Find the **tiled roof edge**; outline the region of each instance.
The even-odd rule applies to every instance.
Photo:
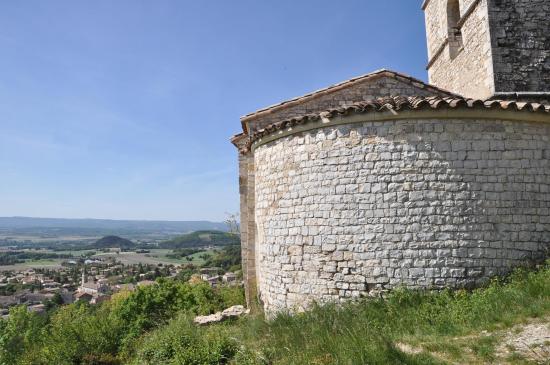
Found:
[[[274,132],[304,124],[308,122],[344,115],[362,113],[407,110],[413,111],[418,110],[463,109],[472,109],[477,108],[490,110],[491,109],[524,111],[528,111],[536,113],[547,113],[550,121],[550,106],[538,103],[522,102],[511,100],[491,100],[469,99],[457,97],[440,97],[436,96],[424,97],[417,97],[394,96],[390,97],[380,98],[369,101],[355,103],[345,107],[332,109],[316,114],[311,114],[274,123],[248,136],[242,133],[233,137],[231,140],[243,154],[248,152],[253,142],[261,138]]]
[[[370,73],[352,78],[336,84],[315,91],[307,94],[284,101],[258,110],[241,117],[241,121],[243,122],[249,121],[266,114],[288,107],[300,104],[304,102],[327,93],[333,92],[352,85],[356,83],[365,81],[374,78],[385,76],[390,77],[402,82],[408,83],[416,87],[425,89],[451,96],[460,97],[460,95],[451,92],[435,86],[431,85],[411,76],[387,69],[381,69]]]

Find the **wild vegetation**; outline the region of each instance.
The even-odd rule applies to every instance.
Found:
[[[195,314],[206,314],[243,301],[242,290],[234,287],[214,289],[204,284],[194,285],[163,279],[156,285],[140,289],[134,293],[117,295],[111,301],[97,307],[75,304],[54,310],[46,317],[41,317],[20,308],[13,309],[9,321],[0,322],[0,364],[277,364],[410,364],[485,363],[506,362],[516,364],[530,364],[529,360],[513,352],[505,359],[497,358],[496,349],[502,332],[519,323],[531,321],[548,321],[550,314],[550,263],[533,272],[521,268],[507,278],[493,281],[485,287],[471,291],[464,290],[435,292],[396,290],[384,298],[368,298],[342,305],[330,304],[313,307],[310,311],[293,316],[281,314],[269,322],[260,314],[208,327],[198,327],[191,322]]]
[[[217,267],[224,271],[235,271],[240,270],[241,266],[241,245],[228,245],[220,249],[215,251],[213,255],[208,257],[205,262],[203,266],[208,267]]]
[[[240,238],[238,234],[219,231],[214,231],[210,230],[208,231],[198,231],[176,237],[170,240],[165,241],[159,244],[159,248],[168,248],[172,249],[183,248],[194,248],[212,245],[212,246],[235,245],[240,244]]]
[[[69,255],[54,253],[46,253],[27,251],[9,251],[5,252],[0,252],[0,265],[12,265],[24,262],[28,260],[40,260],[51,259],[68,258],[71,256]]]
[[[243,302],[243,293],[241,288],[235,287],[212,288],[204,283],[193,285],[172,280],[160,279],[156,285],[141,287],[131,293],[120,293],[98,307],[79,302],[71,305],[54,308],[45,316],[38,315],[21,306],[12,308],[8,320],[0,320],[0,364],[120,364],[134,357],[136,346],[143,334],[168,323],[171,318],[181,315],[193,316],[197,314],[208,314]]]
[[[181,248],[179,249],[174,249],[171,253],[166,255],[167,257],[175,259],[179,259],[183,258],[188,257],[196,253],[203,251],[202,249],[196,248]]]
[[[110,235],[102,238],[96,241],[92,246],[94,248],[99,248],[97,249],[106,248],[115,248],[128,249],[135,248],[136,244],[130,240],[118,236]]]

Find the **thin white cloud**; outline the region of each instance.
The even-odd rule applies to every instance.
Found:
[[[10,146],[14,148],[20,148],[27,151],[39,151],[41,154],[51,152],[66,152],[73,151],[75,146],[64,143],[52,141],[48,136],[40,135],[38,134],[32,135],[21,133],[9,132],[5,131],[0,134],[0,142],[6,149],[6,146]]]
[[[212,170],[192,174],[188,174],[181,176],[177,177],[172,180],[172,185],[177,186],[182,186],[199,181],[209,179],[213,179],[229,175],[234,172],[235,172],[235,168],[226,168],[222,169]]]

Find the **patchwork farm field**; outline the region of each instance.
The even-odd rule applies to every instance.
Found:
[[[5,271],[22,271],[27,270],[33,268],[33,269],[42,268],[53,269],[57,269],[62,267],[61,263],[65,260],[62,259],[49,259],[45,260],[30,260],[26,262],[12,265],[0,265],[0,272]]]
[[[166,256],[172,253],[172,249],[151,249],[149,253],[127,252],[111,252],[105,253],[101,252],[92,256],[92,258],[113,258],[125,265],[137,264],[141,263],[146,264],[172,264],[176,265],[180,264],[191,263],[195,265],[201,265],[205,260],[199,256],[206,254],[212,254],[213,250],[203,251],[190,256],[191,260],[184,258],[178,259]]]
[[[68,255],[76,259],[88,256],[92,259],[100,259],[113,258],[125,265],[142,264],[158,265],[159,263],[164,265],[173,264],[171,265],[190,264],[200,266],[205,262],[204,257],[205,254],[212,255],[215,250],[207,250],[199,252],[189,256],[189,259],[185,257],[180,258],[168,257],[174,251],[170,249],[150,249],[148,253],[139,253],[134,251],[128,252],[102,252],[94,250],[75,250],[55,251],[43,249],[41,250],[32,250],[32,252],[45,253],[55,253],[61,255]],[[0,265],[0,272],[5,271],[22,271],[30,269],[46,268],[49,269],[57,269],[62,267],[62,262],[69,260],[69,258],[63,259],[53,259],[29,260],[25,262],[12,265]]]

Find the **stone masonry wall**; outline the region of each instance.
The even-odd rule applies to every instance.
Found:
[[[240,201],[240,225],[241,247],[241,252],[243,272],[243,278],[245,289],[247,308],[255,307],[257,293],[256,262],[255,239],[256,231],[254,206],[254,157],[249,153],[239,155],[239,179]]]
[[[460,27],[463,47],[453,54],[449,41],[447,6],[449,0],[429,0],[424,7],[425,14],[429,63],[428,67],[430,83],[445,89],[468,97],[484,99],[491,97],[494,93],[513,92],[550,92],[550,0],[459,0],[461,21]]]
[[[491,39],[493,50],[496,92],[524,91],[537,92],[550,92],[550,0],[490,0],[489,7],[489,16],[491,27]]]
[[[474,6],[472,13],[467,16],[464,23],[461,27],[463,47],[458,50],[454,59],[448,43],[447,6],[448,0],[431,0],[425,9],[425,14],[428,49],[428,56],[430,60],[430,64],[428,68],[430,84],[437,86],[470,98],[486,99],[494,94],[494,83],[489,26],[487,7],[487,0],[476,2],[472,0],[460,0],[460,13],[464,17],[470,6]]]
[[[260,146],[254,151],[257,280],[261,299],[268,313],[306,307],[312,301],[342,300],[401,285],[436,288],[470,286],[530,260],[541,259],[550,246],[550,124],[489,120],[412,120],[359,123],[320,129],[288,136]]]

